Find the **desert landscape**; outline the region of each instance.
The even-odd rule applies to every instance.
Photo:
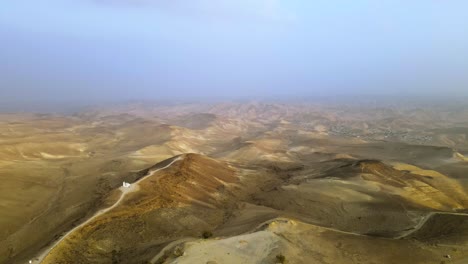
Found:
[[[17,0],[0,2],[0,264],[468,264],[468,8],[468,1],[323,0],[164,0]]]
[[[459,263],[468,263],[468,103],[463,101],[441,102],[435,106],[422,100],[412,102],[386,101],[376,102],[302,101],[268,101],[184,103],[134,102],[84,108],[69,114],[5,113],[0,114],[0,210],[0,263],[211,263]]]

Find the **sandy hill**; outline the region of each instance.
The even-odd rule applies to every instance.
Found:
[[[448,254],[453,259],[460,261],[455,263],[463,263],[468,260],[468,254],[453,247],[440,248],[423,246],[420,242],[412,240],[392,240],[340,232],[290,219],[281,218],[268,221],[253,231],[240,235],[231,237],[192,241],[175,243],[165,249],[164,254],[150,263],[224,263],[228,264],[247,263],[333,263],[341,264],[356,263],[386,263],[421,264],[430,263],[435,264],[446,263]]]
[[[192,154],[186,154],[168,168],[157,172],[138,183],[138,191],[128,194],[120,205],[102,215],[73,232],[55,247],[45,259],[43,263],[110,263],[114,261],[121,263],[140,263],[146,258],[150,257],[157,248],[173,240],[189,236],[200,236],[203,230],[209,231],[222,222],[229,203],[229,188],[238,181],[234,169],[228,165],[200,155]],[[148,173],[164,165],[164,164],[147,169]]]
[[[419,206],[442,210],[454,210],[466,208],[468,205],[468,196],[462,186],[455,180],[451,179],[447,176],[433,170],[425,170],[412,165],[397,163],[392,166],[377,160],[340,160],[341,165],[328,170],[322,177],[331,177],[351,181],[355,178],[357,180],[364,180],[365,184],[377,186],[379,190],[405,199],[413,206]]]
[[[52,249],[43,263],[137,263],[154,262],[206,263],[210,261],[240,263],[254,260],[274,264],[277,254],[284,254],[288,263],[392,263],[393,259],[401,263],[450,263],[444,255],[451,254],[453,264],[466,259],[466,220],[468,181],[467,104],[447,104],[351,100],[347,102],[328,100],[294,102],[239,102],[201,103],[135,102],[96,107],[71,115],[31,114],[0,114],[0,211],[0,263],[26,263],[30,259],[37,261],[45,250]],[[222,256],[207,250],[216,246]],[[123,181],[132,183],[128,189],[121,187]],[[208,238],[211,232],[215,238],[201,240],[202,233]],[[175,250],[160,250],[173,245]]]

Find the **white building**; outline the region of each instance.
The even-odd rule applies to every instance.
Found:
[[[123,187],[126,188],[130,187],[131,184],[126,182],[123,182]]]

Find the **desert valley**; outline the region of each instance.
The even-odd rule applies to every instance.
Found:
[[[465,100],[436,103],[412,102],[270,102],[177,103],[137,102],[86,108],[71,114],[0,113],[0,263],[219,263],[412,263],[468,263],[468,108]]]

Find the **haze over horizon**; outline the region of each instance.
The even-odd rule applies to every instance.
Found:
[[[9,0],[0,4],[0,264],[55,264],[59,263],[94,264],[199,264],[218,263],[417,264],[468,263],[468,15],[468,1],[404,0],[47,0]]]
[[[441,2],[437,1],[329,1],[273,0],[171,1],[86,0],[68,1],[49,0],[43,1],[19,0],[0,2],[0,34],[2,41],[0,52],[0,97],[2,102],[53,101],[61,102],[78,101],[158,100],[168,98],[238,98],[259,97],[359,95],[467,96],[468,48],[468,20],[465,13],[468,3],[464,1]]]

